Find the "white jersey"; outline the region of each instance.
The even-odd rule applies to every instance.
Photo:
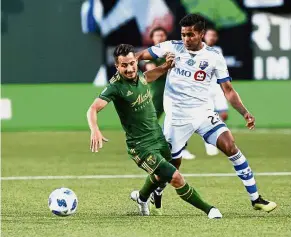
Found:
[[[164,107],[166,114],[168,105],[170,104],[171,110],[171,115],[172,119],[194,119],[197,115],[197,109],[211,109],[209,101],[209,92],[211,85],[214,79],[217,83],[220,83],[231,80],[227,68],[225,60],[220,52],[211,47],[210,47],[203,43],[203,48],[198,51],[191,51],[186,49],[182,41],[176,41],[172,40],[161,43],[148,49],[149,53],[155,58],[162,57],[167,53],[170,52],[175,54],[175,67],[168,71],[164,94]]]

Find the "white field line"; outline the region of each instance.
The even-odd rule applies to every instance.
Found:
[[[234,133],[239,133],[246,134],[244,133],[257,134],[271,134],[269,133],[275,134],[279,134],[290,135],[291,133],[291,128],[279,129],[281,128],[270,128],[272,129],[266,128],[256,128],[256,129],[251,131],[246,128],[233,128],[229,127],[230,130]],[[54,131],[52,132],[56,134],[61,134],[74,133],[85,132],[83,131]],[[42,131],[43,132],[37,131],[30,131],[29,133],[31,134],[50,133],[53,131]],[[106,131],[122,131],[121,129],[117,130],[118,129],[106,129]],[[22,131],[20,132],[16,132],[19,133],[28,133]]]
[[[130,174],[128,175],[95,175],[73,176],[23,176],[1,177],[1,181],[18,180],[52,180],[71,179],[123,179],[140,178],[144,178],[147,176],[145,175],[138,175]],[[183,174],[184,177],[232,177],[237,175],[234,173],[202,173],[200,174]],[[255,176],[291,176],[291,172],[262,172],[260,173],[255,173]]]
[[[243,128],[238,129],[234,128],[230,128],[230,131],[234,133],[251,134],[276,134],[291,135],[291,129],[266,129],[260,128],[253,130],[252,131],[247,129],[248,128],[242,129]]]

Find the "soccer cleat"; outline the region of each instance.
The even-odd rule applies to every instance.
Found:
[[[212,207],[209,212],[208,214],[208,218],[211,219],[220,219],[222,218],[222,214],[221,213],[217,208],[213,207]]]
[[[139,209],[141,217],[142,216],[149,216],[150,213],[149,208],[148,202],[142,202],[139,197],[139,191],[133,191],[130,196],[130,197],[133,201],[137,202]]]
[[[181,155],[183,159],[192,160],[190,159],[194,159],[197,157],[195,155],[190,153],[188,150],[184,149],[183,151],[182,149]]]
[[[150,208],[151,214],[156,215],[162,215],[162,205],[161,201],[162,197],[162,193],[160,194],[159,194],[155,191],[151,194],[150,199]]]
[[[264,200],[261,196],[260,194],[259,197],[254,201],[252,201],[252,205],[255,210],[263,210],[267,212],[270,212],[274,210],[277,206],[277,204],[275,202]]]

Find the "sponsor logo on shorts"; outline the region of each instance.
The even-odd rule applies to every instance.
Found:
[[[154,165],[156,162],[156,158],[155,157],[151,155],[152,156],[149,156],[146,160],[149,165]]]

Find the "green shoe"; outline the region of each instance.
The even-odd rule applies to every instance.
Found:
[[[259,198],[254,201],[252,201],[252,205],[255,210],[263,210],[267,212],[270,212],[274,210],[277,206],[277,204],[275,202],[264,200],[260,195]]]

